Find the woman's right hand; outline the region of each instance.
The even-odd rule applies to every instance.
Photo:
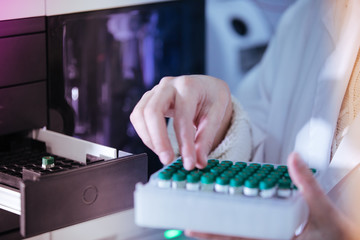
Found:
[[[161,162],[166,165],[172,162],[175,156],[168,137],[165,117],[169,117],[173,118],[175,132],[179,145],[180,153],[184,162],[184,167],[189,170],[195,167],[202,168],[206,166],[208,154],[222,141],[229,127],[233,110],[232,106],[230,90],[225,82],[219,79],[213,77],[202,75],[187,75],[189,76],[171,77],[165,77],[151,90],[145,93],[132,112],[130,119],[136,131],[144,143],[159,156]]]

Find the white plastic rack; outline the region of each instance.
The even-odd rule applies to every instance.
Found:
[[[298,228],[306,221],[308,214],[308,209],[302,197],[292,183],[287,171],[287,167],[283,165],[222,161],[214,159],[208,160],[208,166],[202,170],[196,169],[192,171],[187,171],[183,168],[181,158],[150,176],[149,182],[145,184],[138,183],[134,194],[135,206],[135,222],[139,225],[145,227],[161,228],[184,229],[209,233],[252,238],[271,239],[291,239]],[[311,169],[317,178],[319,174],[315,169]]]

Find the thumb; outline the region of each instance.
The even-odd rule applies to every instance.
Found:
[[[334,209],[330,201],[320,187],[320,186],[307,165],[301,160],[300,156],[296,153],[291,153],[288,158],[288,170],[291,178],[295,185],[296,185],[303,196],[309,207],[310,215],[315,219],[319,220],[323,218],[330,212]]]

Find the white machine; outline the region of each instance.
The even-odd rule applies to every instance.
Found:
[[[279,0],[275,1],[253,0],[207,0],[206,5],[206,65],[206,74],[225,80],[229,85],[231,90],[235,92],[237,84],[252,67],[259,62],[276,27],[278,20],[286,9],[295,0]]]

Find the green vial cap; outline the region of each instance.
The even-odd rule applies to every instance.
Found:
[[[272,170],[270,171],[274,170],[274,165],[270,164],[265,164],[261,166],[263,167],[261,168],[265,169]]]
[[[238,172],[242,170],[244,168],[242,167],[237,165],[233,165],[228,169],[231,170]]]
[[[259,182],[258,180],[253,178],[250,178],[246,180],[244,186],[250,188],[258,188]]]
[[[179,168],[173,165],[170,165],[168,166],[164,169],[170,171],[174,173],[175,171],[176,173],[178,169]]]
[[[159,179],[164,180],[170,180],[172,176],[172,173],[169,171],[164,170],[158,173],[160,174],[158,175]]]
[[[186,179],[188,183],[196,183],[200,181],[200,175],[196,174],[190,174],[186,176]]]
[[[278,182],[278,188],[281,189],[290,189],[291,187],[291,180],[289,179],[280,179]]]
[[[214,174],[208,173],[207,173],[201,176],[201,183],[206,184],[210,184],[214,183],[215,179],[215,178]]]
[[[259,185],[259,189],[264,190],[273,188],[275,185],[275,181],[271,179],[265,179],[261,181],[260,181]]]
[[[223,165],[225,165],[229,167],[231,167],[233,164],[233,162],[228,160],[223,160],[223,162],[222,160],[220,164]]]
[[[228,177],[220,176],[216,178],[216,184],[223,185],[228,185],[229,183],[229,179]]]
[[[257,179],[259,180],[263,179],[268,175],[264,173],[258,173],[258,172],[252,175],[252,176]]]
[[[225,171],[220,175],[231,178],[232,177],[237,174],[236,173],[236,172],[232,170],[227,170]]]
[[[231,178],[230,181],[230,186],[233,187],[239,187],[243,185],[245,181],[245,179],[241,177],[233,177],[235,178]]]
[[[172,180],[175,181],[184,181],[186,179],[186,175],[180,172],[176,172],[178,173],[174,173],[172,177]]]
[[[173,166],[179,169],[183,168],[183,163],[181,162],[175,162],[173,163],[169,166]]]
[[[237,177],[241,177],[245,178],[245,179],[249,177],[252,173],[248,172],[244,171],[246,172],[243,171],[236,174]]]
[[[210,159],[207,161],[208,165],[213,165],[214,166],[218,164],[219,164],[219,160],[215,159]]]
[[[181,172],[185,174],[185,175],[189,174],[189,171],[183,168],[180,169],[176,172]]]
[[[54,164],[54,157],[52,156],[46,156],[42,157],[42,165],[45,165],[46,166]]]
[[[233,165],[238,166],[242,168],[244,168],[248,165],[247,164],[246,162],[235,162],[235,164]]]
[[[205,173],[210,172],[210,170],[211,170],[213,166],[209,165],[206,166],[206,167],[201,170]]]
[[[257,163],[250,163],[249,166],[255,167],[257,169],[261,168],[261,164]]]
[[[215,174],[216,175],[222,174],[221,173],[225,170],[221,167],[215,167],[211,169],[210,168],[210,172]]]
[[[287,166],[285,165],[279,165],[276,169],[276,170],[284,172],[287,172]]]
[[[285,174],[284,172],[283,178],[290,179],[290,176],[288,172],[286,172]]]

